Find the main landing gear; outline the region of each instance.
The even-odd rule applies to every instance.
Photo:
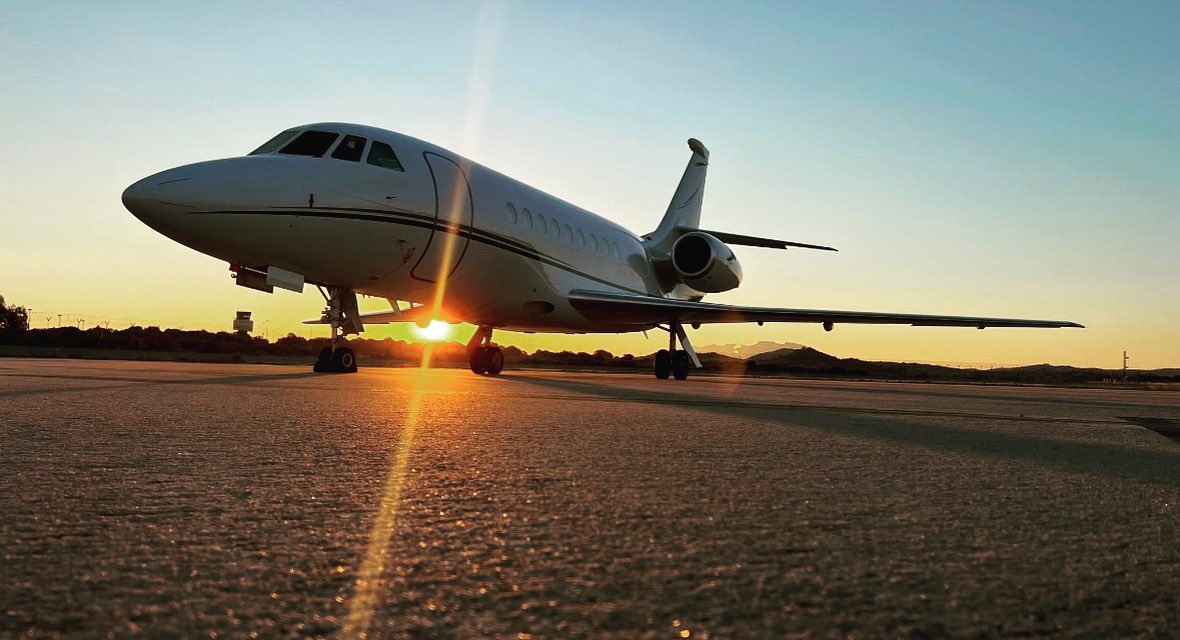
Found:
[[[331,346],[322,349],[317,360],[313,366],[313,371],[319,373],[355,373],[357,369],[356,355],[350,347],[338,345],[341,335],[363,332],[363,325],[360,319],[355,292],[349,289],[329,286],[318,288],[329,305],[325,308],[322,320],[331,326]]]
[[[497,346],[492,346],[491,342],[493,327],[484,325],[479,327],[467,345],[467,350],[469,357],[469,364],[471,371],[477,374],[497,375],[502,372],[504,365],[503,351]]]
[[[667,328],[661,327],[669,332],[669,349],[657,351],[655,355],[654,372],[655,377],[662,380],[666,380],[671,376],[678,380],[686,380],[691,366],[698,368],[702,366],[680,322],[671,322]],[[683,349],[677,350],[677,342],[678,338]]]

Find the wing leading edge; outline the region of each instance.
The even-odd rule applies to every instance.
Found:
[[[1082,324],[1066,321],[1040,320],[849,311],[747,307],[711,303],[676,300],[628,294],[575,290],[568,295],[571,306],[591,320],[620,324],[650,324],[674,321],[682,323],[707,323],[782,322],[821,323],[827,328],[834,324],[905,324],[914,326],[985,327],[1061,328],[1084,328]]]

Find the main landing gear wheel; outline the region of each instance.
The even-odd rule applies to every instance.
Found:
[[[682,350],[676,352],[672,358],[672,376],[677,380],[685,380],[688,376],[691,363],[688,353]]]
[[[654,372],[656,379],[667,380],[672,370],[672,358],[671,354],[668,350],[662,349],[655,353]]]
[[[470,351],[469,356],[469,366],[472,372],[478,375],[484,374],[487,370],[485,347],[477,347]]]
[[[489,375],[498,375],[502,372],[504,365],[504,360],[503,351],[498,347],[486,347],[485,361],[487,366],[485,371]]]
[[[673,321],[666,327],[659,327],[669,332],[669,348],[657,351],[654,358],[654,374],[657,379],[666,380],[671,376],[678,380],[684,380],[688,378],[689,372],[694,365],[700,367],[701,365],[682,326],[679,322]],[[677,349],[678,339],[683,349]]]
[[[504,365],[504,360],[503,351],[498,347],[486,347],[483,346],[474,348],[469,357],[469,364],[472,371],[477,374],[498,375],[502,372]]]
[[[471,371],[479,375],[499,375],[504,367],[504,356],[501,347],[491,346],[492,326],[480,326],[468,344],[469,364]]]

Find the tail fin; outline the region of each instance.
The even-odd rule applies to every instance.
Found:
[[[700,217],[709,152],[700,141],[690,138],[687,144],[693,153],[666,212],[657,229],[646,236],[650,246],[669,252],[672,244],[681,234],[683,229],[694,229],[699,227]]]

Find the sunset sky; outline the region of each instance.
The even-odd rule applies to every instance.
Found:
[[[175,243],[144,226],[121,206],[121,190],[141,177],[173,166],[246,153],[284,128],[317,120],[365,123],[429,140],[645,234],[657,226],[687,160],[686,138],[699,137],[712,151],[701,224],[729,231],[837,246],[839,253],[737,248],[747,277],[741,289],[707,298],[735,304],[1062,319],[1086,324],[1086,330],[1029,330],[838,326],[831,334],[814,325],[717,325],[691,333],[695,345],[791,340],[843,357],[965,363],[1119,366],[1124,348],[1137,368],[1180,366],[1180,37],[1180,4],[1171,2],[801,3],[299,3],[8,3],[0,27],[1,115],[6,123],[0,176],[0,296],[34,310],[33,326],[84,321],[228,330],[235,310],[249,309],[270,334],[326,335],[327,329],[299,325],[323,307],[318,292],[266,294],[234,286],[225,264]],[[530,336],[499,332],[497,341],[522,347],[648,353],[664,345],[664,335]],[[409,327],[372,327],[365,337],[410,337]]]

